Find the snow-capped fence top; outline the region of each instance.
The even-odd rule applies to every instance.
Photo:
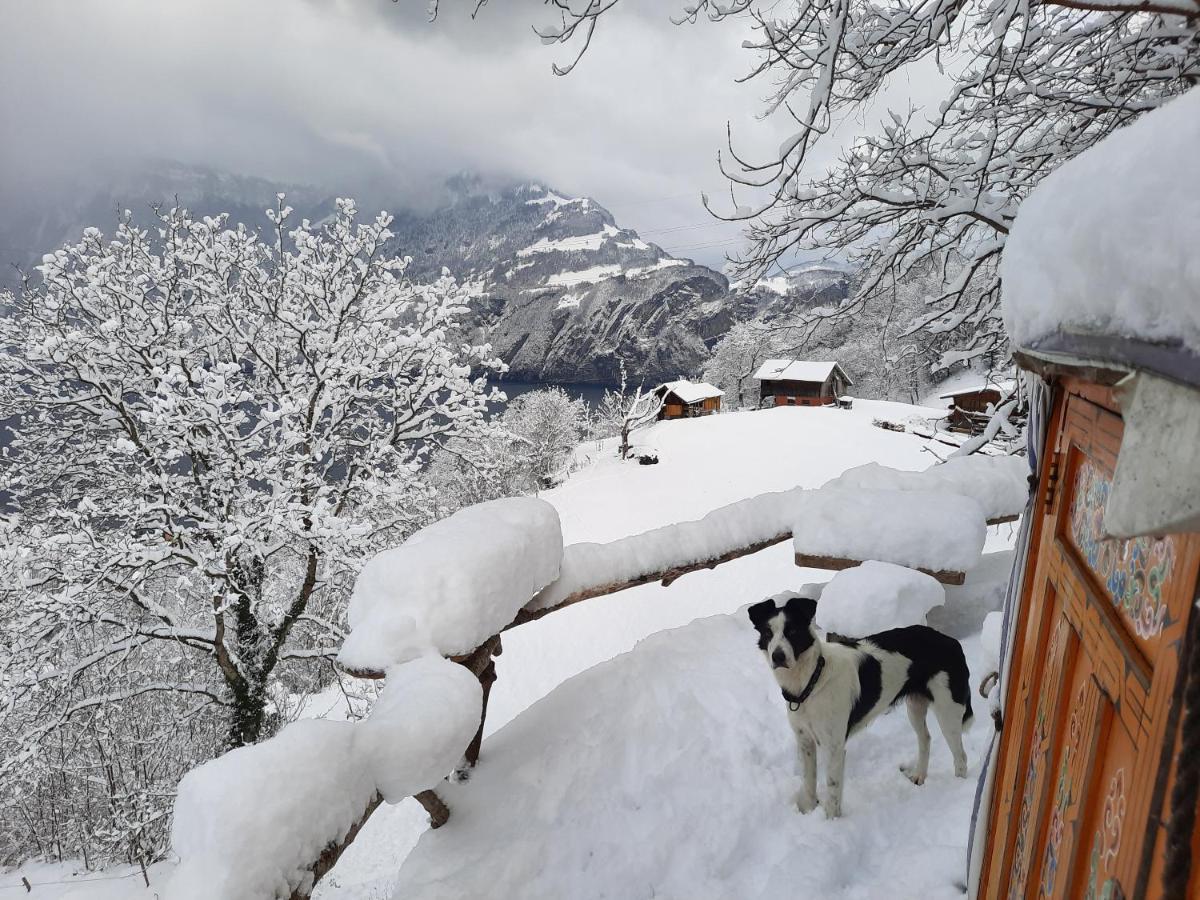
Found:
[[[1027,349],[1058,333],[1103,335],[1157,342],[1180,341],[1192,354],[1200,355],[1200,216],[1200,153],[1200,88],[1195,88],[1116,132],[1047,176],[1023,201],[1005,245],[1001,266],[1005,325],[1013,345]]]
[[[415,533],[401,545],[378,554],[366,562],[355,584],[347,615],[351,629],[338,656],[340,665],[351,671],[381,672],[398,663],[431,652],[446,656],[466,655],[511,623],[515,615],[536,593],[558,577],[564,546],[557,512],[548,502],[533,498],[509,498],[470,506]]]
[[[742,555],[786,539],[790,532],[795,497],[804,492],[800,489],[767,493],[736,502],[712,511],[699,520],[668,525],[606,543],[579,543],[568,546],[563,553],[561,575],[525,608],[532,612],[555,608],[572,597],[593,596],[630,586],[643,578],[652,581],[671,579],[673,572],[686,570],[692,566],[718,562],[728,554]]]
[[[946,589],[933,577],[906,567],[872,560],[839,572],[827,583],[821,587],[815,620],[817,625],[826,631],[849,637],[859,637],[887,629],[925,623],[928,611],[945,603]]]
[[[189,772],[179,784],[171,842],[181,861],[166,891],[168,900],[221,897],[225,900],[249,900],[307,894],[313,880],[313,865],[330,845],[341,843],[373,807],[378,793],[391,804],[436,785],[456,767],[480,722],[483,692],[475,676],[464,667],[432,655],[395,668],[389,671],[388,685],[365,723],[301,719],[260,744],[235,749]]]
[[[974,566],[981,558],[987,526],[983,507],[974,499],[958,494],[928,491],[896,491],[827,487],[816,490],[798,492],[794,499],[792,532],[799,564],[801,556],[824,557],[839,560],[877,560],[934,572],[954,571],[960,573]]]
[[[972,455],[953,459],[921,471],[898,470],[874,462],[850,469],[825,484],[827,488],[861,488],[906,491],[939,491],[963,495],[975,499],[983,508],[989,521],[1012,519],[1020,515],[1028,499],[1028,463],[1021,457]]]

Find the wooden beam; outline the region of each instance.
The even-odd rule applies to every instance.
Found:
[[[838,571],[859,566],[864,560],[818,555],[795,553],[795,564],[799,567]],[[930,575],[943,584],[956,585],[962,585],[965,580],[965,573],[961,571],[949,570],[933,570],[917,567],[909,567]]]
[[[590,598],[616,593],[634,587],[659,582],[664,586],[668,586],[680,577],[691,572],[714,568],[719,565],[757,552],[790,539],[792,533],[786,532],[747,546],[735,549],[716,557],[652,572],[630,579],[590,586],[568,595],[551,606],[533,610],[522,609],[504,631],[539,619],[550,613]]]

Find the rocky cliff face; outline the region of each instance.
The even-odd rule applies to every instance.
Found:
[[[490,188],[477,178],[462,175],[445,184],[445,201],[434,212],[406,210],[384,195],[357,198],[364,217],[383,207],[395,212],[390,252],[413,258],[409,272],[416,279],[434,278],[445,268],[472,287],[474,297],[465,327],[474,339],[489,341],[517,380],[615,384],[623,362],[632,380],[648,383],[699,373],[712,348],[736,321],[780,319],[802,307],[842,299],[850,284],[844,271],[818,267],[766,280],[747,290],[732,290],[722,274],[671,254],[617,224],[611,214],[590,198],[565,196],[535,183]],[[201,215],[229,211],[233,220],[264,228],[263,208],[275,205],[275,192],[283,190],[298,216],[318,221],[332,209],[334,192],[290,186],[172,163],[158,163],[130,176],[108,180],[100,190],[77,190],[56,207],[43,196],[37,217],[11,206],[0,210],[0,233],[8,246],[29,248],[15,261],[28,265],[65,240],[75,240],[85,224],[112,229],[117,209],[133,209],[137,218],[148,220],[151,204],[180,202]]]

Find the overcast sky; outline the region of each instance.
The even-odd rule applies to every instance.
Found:
[[[566,192],[595,197],[626,226],[680,254],[717,264],[736,238],[737,228],[713,222],[700,204],[700,191],[728,192],[715,162],[729,120],[741,149],[771,153],[791,131],[785,118],[759,119],[767,83],[736,84],[753,60],[741,47],[745,25],[735,22],[673,26],[668,18],[682,4],[626,0],[602,21],[589,54],[570,77],[553,76],[550,64],[569,60],[569,48],[541,45],[530,28],[551,14],[537,0],[493,0],[471,21],[472,0],[444,0],[438,21],[429,23],[421,0],[0,0],[5,41],[0,57],[0,112],[4,122],[0,164],[7,186],[36,184],[87,168],[88,161],[165,157],[273,179],[311,183],[342,193],[361,193],[377,178],[416,202],[446,176],[460,170],[542,181]]]

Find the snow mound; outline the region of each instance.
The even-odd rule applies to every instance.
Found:
[[[751,898],[805,896],[836,900],[871,897],[962,898],[954,884],[961,879],[974,781],[954,778],[945,745],[935,740],[928,783],[917,789],[896,768],[915,743],[905,715],[884,716],[848,745],[844,819],[828,822],[820,812],[800,816],[790,799],[798,787],[794,743],[778,688],[756,645],[756,636],[744,613],[709,618],[647,638],[631,651],[568,680],[487,740],[485,761],[466,784],[447,784],[443,795],[455,813],[443,828],[425,832],[399,871],[392,897],[431,900],[496,897],[547,898]],[[969,757],[977,759],[986,736],[979,728],[966,735]]]
[[[1200,153],[1200,89],[1195,89],[1122,128],[1046,177],[1023,202],[1006,243],[1001,264],[1005,325],[1014,346],[1029,347],[1057,332],[1105,333],[1151,341],[1179,340],[1194,353],[1200,353],[1200,214]]]
[[[877,489],[905,491],[944,491],[973,498],[983,507],[988,519],[1005,518],[1021,514],[1028,498],[1028,463],[1021,457],[972,455],[952,459],[917,472],[894,469],[874,462],[850,469],[827,483],[825,487]]]
[[[467,668],[440,657],[428,656],[395,667],[387,672],[387,685],[373,706],[370,716],[361,726],[357,748],[379,791],[387,802],[394,803],[435,786],[453,770],[478,729],[482,710],[482,689],[479,681]]]
[[[561,576],[526,607],[532,610],[550,608],[576,592],[629,581],[672,568],[706,561],[754,544],[786,536],[790,530],[795,500],[803,491],[794,490],[759,495],[718,508],[696,521],[667,525],[605,544],[586,542],[567,546],[563,552]]]
[[[945,588],[931,576],[902,566],[876,561],[868,561],[859,566],[839,572],[825,585],[820,595],[815,621],[822,630],[849,637],[860,637],[888,629],[925,623],[927,612],[945,603]]]
[[[367,769],[354,764],[356,729],[354,723],[304,719],[289,725],[271,740],[234,750],[189,772],[179,784],[171,842],[181,861],[167,888],[167,900],[258,900],[265,897],[285,897],[312,877],[306,869],[330,841],[339,840],[360,817],[376,791],[375,783]]]
[[[167,892],[169,900],[220,897],[224,900],[260,900],[265,897],[286,897],[312,880],[308,868],[328,844],[342,840],[378,792],[391,804],[438,784],[457,765],[480,723],[482,686],[467,668],[433,655],[389,669],[387,685],[365,723],[313,719],[296,721],[265,742],[233,750],[189,772],[180,783],[172,832],[173,848],[181,860]]]
[[[382,670],[433,651],[446,657],[468,653],[510,623],[523,605],[558,576],[563,550],[558,512],[547,501],[531,498],[509,498],[470,506],[413,534],[407,541],[368,560],[358,577],[349,603],[348,618],[351,630],[337,658],[349,670]]]
[[[957,494],[920,491],[873,490],[826,487],[819,490],[801,492],[795,497],[793,535],[796,553],[862,560],[878,560],[915,568],[964,571],[979,562],[987,533],[985,510],[973,499]]]

